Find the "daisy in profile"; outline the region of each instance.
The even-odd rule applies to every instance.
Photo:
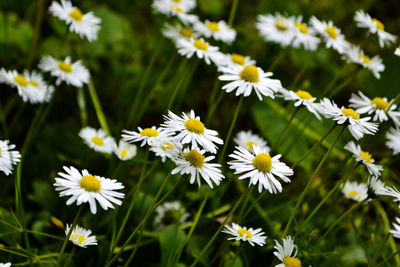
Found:
[[[201,184],[201,177],[213,189],[213,183],[219,186],[221,180],[225,178],[220,169],[221,165],[216,163],[211,163],[209,162],[215,158],[214,156],[210,156],[204,157],[205,150],[201,150],[197,148],[184,148],[179,154],[172,158],[176,165],[176,168],[173,169],[171,173],[173,175],[178,173],[182,174],[190,174],[190,183],[193,184],[196,180],[200,188]]]
[[[375,56],[371,58],[369,56],[365,55],[363,51],[358,47],[357,46],[349,45],[345,52],[344,53],[344,58],[347,62],[352,63],[358,64],[367,69],[371,71],[377,79],[380,79],[380,72],[384,71],[385,67],[382,63],[382,59],[378,56]]]
[[[9,144],[9,140],[0,140],[0,171],[4,172],[7,176],[12,173],[13,169],[13,165],[16,165],[20,160],[21,156],[19,152],[14,150],[15,146],[14,144]]]
[[[301,267],[301,263],[300,259],[296,257],[297,255],[297,247],[294,243],[294,241],[291,236],[286,236],[283,240],[283,247],[277,240],[273,240],[275,241],[275,245],[274,247],[276,251],[274,251],[274,255],[283,263],[276,265],[274,266],[276,267]]]
[[[378,177],[373,176],[368,179],[368,185],[372,190],[374,194],[378,196],[383,194],[386,190],[386,188],[385,184],[381,181],[379,177]]]
[[[260,101],[262,101],[263,96],[274,98],[274,94],[278,92],[282,87],[280,80],[268,78],[274,74],[271,72],[265,72],[260,68],[253,65],[241,66],[232,64],[232,65],[224,67],[219,68],[219,71],[223,74],[219,76],[219,80],[229,82],[221,88],[228,93],[236,90],[236,96],[243,94],[244,98],[248,96],[252,93],[253,89]]]
[[[86,37],[90,42],[97,39],[98,32],[100,28],[101,19],[97,17],[91,12],[83,14],[79,8],[73,6],[71,2],[67,0],[61,0],[61,4],[55,1],[53,1],[49,9],[51,14],[66,22],[67,25],[69,25],[69,31],[79,34],[81,38]]]
[[[392,224],[394,228],[394,229],[389,231],[393,236],[394,237],[398,239],[400,239],[400,218],[396,217],[396,222],[393,222]]]
[[[177,144],[175,140],[171,137],[164,137],[156,140],[151,144],[150,149],[151,151],[155,153],[156,156],[161,157],[161,162],[165,162],[166,158],[170,158],[170,159],[177,155],[180,151],[179,150],[181,147],[181,145]]]
[[[183,5],[178,2],[171,0],[173,1],[166,1],[160,0],[162,1],[154,1],[152,5],[154,11],[157,13],[163,14],[169,17],[175,17],[179,19],[184,25],[193,24],[199,22],[198,16],[191,14],[186,13],[192,9],[187,6],[188,5]]]
[[[393,150],[393,155],[396,155],[400,153],[400,129],[390,128],[388,132],[386,134],[386,138],[387,140],[385,144],[386,144],[386,146]]]
[[[213,130],[207,129],[201,121],[199,116],[196,116],[192,109],[189,114],[182,113],[180,117],[172,112],[168,110],[168,116],[164,116],[165,121],[162,125],[163,129],[170,135],[175,135],[174,139],[183,145],[190,144],[194,148],[201,146],[206,151],[216,154],[217,150],[217,144],[219,145],[223,144],[223,140],[218,137],[217,138],[218,132]]]
[[[309,28],[306,24],[302,22],[302,16],[300,16],[295,18],[294,25],[293,29],[294,31],[293,47],[298,48],[301,46],[303,46],[305,50],[314,51],[318,48],[318,44],[320,43],[320,38],[316,37],[313,30]]]
[[[198,35],[189,27],[183,26],[179,24],[177,24],[174,26],[167,23],[166,23],[162,31],[163,35],[168,38],[173,40],[175,42],[181,38],[191,39],[192,37],[194,38]]]
[[[262,37],[266,41],[274,42],[279,44],[284,47],[286,47],[292,44],[295,37],[295,32],[294,25],[295,21],[294,17],[287,17],[277,13],[274,15],[269,14],[267,15],[258,15],[257,18],[256,27]]]
[[[256,229],[244,227],[242,227],[238,224],[232,223],[232,226],[225,225],[223,230],[221,231],[223,232],[232,235],[232,237],[228,238],[228,240],[243,241],[247,241],[252,246],[256,245],[263,246],[267,243],[265,241],[267,237],[268,236],[264,236],[264,233],[261,228]]]
[[[235,40],[236,36],[236,31],[227,25],[225,21],[222,20],[217,22],[206,20],[205,23],[199,22],[194,24],[194,28],[196,32],[200,33],[203,36],[207,38],[212,38],[218,41],[221,41],[230,44]]]
[[[258,135],[254,134],[250,131],[240,131],[236,136],[233,141],[238,145],[244,148],[250,152],[254,152],[254,146],[258,146],[259,148],[264,149],[268,154],[271,148],[267,145],[267,143],[263,138]]]
[[[72,229],[72,231],[69,240],[74,244],[79,246],[85,248],[89,245],[97,245],[97,243],[96,236],[91,236],[92,231],[90,230],[84,229],[84,228],[77,225]],[[70,225],[66,224],[65,234],[68,235],[68,234],[70,230]]]
[[[11,267],[11,262],[7,262],[9,263],[0,263],[0,267]]]
[[[244,66],[251,65],[255,65],[256,63],[256,61],[252,59],[248,56],[244,56],[239,54],[226,54],[220,53],[220,60],[214,63],[220,68],[221,67],[225,67],[231,65]]]
[[[228,162],[230,168],[235,170],[235,174],[241,174],[240,179],[250,178],[249,186],[258,184],[258,190],[260,194],[264,188],[271,193],[275,194],[282,191],[282,186],[277,177],[287,183],[292,182],[287,176],[291,176],[295,173],[287,165],[279,160],[281,156],[280,154],[271,157],[268,153],[266,148],[261,148],[257,146],[253,146],[253,154],[241,146],[236,146],[233,154],[228,155],[235,160]]]
[[[337,124],[341,125],[347,122],[348,128],[351,133],[356,140],[361,139],[365,134],[369,134],[373,135],[378,131],[378,127],[377,123],[369,122],[370,117],[361,118],[359,114],[355,110],[348,108],[343,107],[339,108],[334,102],[326,98],[320,101],[319,109],[319,113],[323,115],[328,118],[332,118]]]
[[[80,60],[76,61],[77,62],[72,63],[70,57],[66,57],[65,60],[57,60],[50,56],[45,56],[40,60],[39,67],[43,72],[50,72],[52,76],[57,77],[56,85],[60,85],[63,80],[69,85],[76,87],[81,87],[85,84],[88,84],[90,76],[89,71],[85,68]]]
[[[138,132],[126,130],[122,130],[123,134],[121,135],[124,141],[131,143],[136,142],[141,142],[140,146],[149,145],[153,142],[166,135],[165,131],[161,128],[157,128],[154,126],[150,127],[152,128],[144,128],[138,127]]]
[[[380,47],[384,47],[385,45],[389,45],[396,42],[397,37],[385,31],[384,26],[382,22],[375,18],[371,18],[371,16],[363,11],[362,10],[358,10],[355,14],[354,18],[357,23],[357,26],[361,28],[366,28],[370,34],[377,34],[379,39],[379,43]]]
[[[89,127],[84,127],[79,133],[79,135],[88,146],[96,151],[104,153],[111,154],[115,150],[116,144],[114,139],[106,134],[102,129],[96,129]]]
[[[137,153],[137,149],[136,145],[130,144],[124,141],[125,140],[120,140],[118,146],[115,147],[114,153],[120,160],[125,161],[132,159],[136,154]]]
[[[398,105],[392,104],[394,100],[388,101],[387,98],[376,97],[372,100],[366,96],[361,92],[358,93],[358,95],[353,93],[349,101],[350,103],[350,107],[355,109],[356,113],[363,114],[367,113],[369,115],[374,114],[373,121],[382,122],[387,121],[390,117],[396,126],[396,127],[400,127],[400,112],[396,110]],[[387,112],[387,109],[390,105],[390,108]]]
[[[318,110],[319,104],[315,103],[316,99],[316,98],[312,96],[309,92],[302,90],[297,90],[296,92],[288,90],[282,88],[279,93],[281,97],[288,101],[295,101],[294,106],[298,107],[302,105],[304,106],[320,120],[321,120],[320,114],[319,114]]]
[[[380,176],[383,169],[383,167],[379,165],[374,164],[374,160],[368,152],[362,150],[360,146],[355,144],[354,141],[350,141],[344,148],[350,152],[353,153],[353,157],[357,160],[355,161],[361,162],[365,165],[367,169],[370,174],[376,177]]]
[[[383,195],[392,197],[395,199],[392,201],[396,202],[399,202],[399,209],[400,207],[400,193],[396,187],[384,186],[380,191],[380,195]]]
[[[218,47],[209,45],[203,38],[198,39],[191,38],[191,39],[184,38],[180,38],[177,42],[176,44],[178,51],[179,54],[186,57],[186,58],[190,58],[195,54],[198,58],[203,59],[208,65],[212,62],[214,62],[219,58]]]
[[[160,231],[170,224],[183,224],[186,222],[190,215],[186,210],[182,203],[178,201],[173,201],[171,202],[166,202],[156,208],[155,212],[156,212],[153,223],[153,228],[157,230],[158,231]]]
[[[184,12],[188,12],[195,8],[196,6],[196,0],[154,0],[153,3],[153,8],[157,9],[157,7],[169,6],[174,5],[177,7],[181,8]]]
[[[341,54],[345,52],[349,45],[344,36],[339,28],[335,27],[332,21],[327,21],[329,22],[319,20],[315,17],[313,16],[310,21],[310,23],[314,31],[318,33],[322,38],[325,43],[326,48],[332,48],[336,50],[337,52]]]
[[[342,192],[345,196],[346,198],[351,199],[357,202],[361,202],[368,198],[368,189],[367,185],[363,183],[351,182],[346,182],[342,190]]]
[[[395,50],[394,54],[397,56],[400,56],[400,47],[397,47]]]
[[[124,194],[117,191],[123,189],[124,187],[121,183],[116,180],[90,174],[87,170],[79,171],[73,167],[69,167],[63,166],[65,173],[61,172],[57,174],[61,177],[56,177],[54,185],[56,191],[60,191],[60,197],[66,196],[70,196],[66,203],[68,206],[76,202],[77,206],[83,203],[89,203],[91,213],[96,215],[97,209],[96,200],[105,211],[109,208],[114,208],[113,203],[120,206],[122,202],[120,199],[124,198]]]

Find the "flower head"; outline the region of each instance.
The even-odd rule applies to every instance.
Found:
[[[176,140],[172,137],[167,136],[169,137],[166,137],[160,138],[154,141],[151,145],[150,150],[156,154],[156,156],[161,157],[162,162],[165,162],[166,158],[170,158],[170,159],[176,156],[180,153],[181,144],[177,143]]]
[[[102,129],[97,129],[97,130],[91,127],[84,127],[79,133],[79,135],[88,146],[96,151],[109,154],[113,153],[116,147],[116,144],[114,139],[106,134]]]
[[[97,243],[96,236],[90,236],[92,232],[91,230],[84,229],[84,228],[77,225],[72,229],[72,231],[69,240],[73,242],[74,244],[79,246],[85,248],[89,245],[97,245]],[[70,230],[70,225],[66,224],[65,234],[68,235],[68,234]]]
[[[320,120],[321,120],[321,118],[318,109],[319,111],[319,106],[316,102],[315,104],[316,98],[312,96],[309,92],[301,90],[296,91],[296,92],[288,90],[282,88],[279,93],[281,97],[288,101],[295,101],[294,106],[298,107],[302,105],[304,106]]]
[[[125,161],[132,159],[136,154],[137,152],[137,146],[132,144],[130,144],[121,139],[118,146],[116,146],[114,152],[115,154],[120,160]]]
[[[257,135],[252,133],[251,131],[240,131],[236,136],[233,141],[240,146],[251,152],[253,152],[254,148],[254,146],[257,146],[261,148],[261,149],[265,149],[266,152],[269,153],[270,149],[267,145],[267,143],[264,139]]]
[[[229,240],[242,241],[246,241],[250,243],[251,246],[255,246],[253,245],[256,244],[260,246],[264,246],[265,244],[265,239],[268,237],[264,236],[264,233],[261,228],[256,229],[244,227],[242,227],[238,224],[232,223],[232,226],[225,225],[223,230],[221,231],[223,232],[231,235],[233,236],[227,239]]]
[[[256,28],[257,28],[261,36],[267,41],[274,42],[279,44],[284,47],[286,47],[293,43],[295,36],[296,32],[294,27],[295,21],[294,17],[287,17],[277,13],[274,15],[269,14],[267,15],[258,15],[257,18]]]
[[[352,153],[357,162],[361,162],[366,166],[369,173],[374,176],[378,177],[380,176],[383,169],[383,167],[379,165],[374,164],[374,160],[368,152],[362,150],[360,146],[355,144],[354,141],[350,141],[344,148]]]
[[[20,160],[21,156],[19,152],[17,151],[11,150],[15,148],[15,144],[9,144],[9,140],[0,140],[0,171],[4,172],[7,176],[12,173],[13,167],[13,165],[16,165]]]
[[[390,128],[388,132],[386,134],[386,138],[387,140],[385,144],[386,144],[386,146],[393,150],[393,154],[396,155],[400,153],[400,129]]]
[[[294,32],[293,47],[297,48],[301,46],[303,46],[305,50],[315,51],[318,47],[319,42],[320,44],[320,40],[319,38],[315,36],[315,31],[306,24],[302,22],[302,16],[300,16],[295,18],[294,22],[294,26],[292,27]]]
[[[195,32],[189,27],[178,24],[174,26],[171,25],[166,23],[162,31],[163,35],[168,38],[172,39],[175,42],[182,38],[190,39],[190,38],[194,37],[194,38],[198,36],[199,35]]]
[[[150,127],[152,128],[144,128],[138,127],[138,132],[133,131],[123,130],[122,131],[124,134],[121,135],[124,141],[126,141],[130,143],[135,142],[141,142],[140,146],[149,145],[161,138],[168,135],[162,128],[157,128],[154,126]]]
[[[203,59],[208,65],[212,62],[210,61],[216,62],[219,57],[218,47],[214,46],[212,46],[201,38],[199,39],[190,38],[190,39],[185,38],[181,38],[179,39],[178,39],[176,44],[178,51],[179,54],[186,57],[187,58],[191,58],[195,53],[198,58]]]
[[[159,231],[161,230],[170,224],[174,224],[178,223],[181,224],[185,223],[190,215],[191,214],[187,213],[185,208],[180,201],[173,201],[171,202],[166,202],[156,208],[155,212],[156,212],[153,223],[153,227]]]
[[[276,239],[275,241],[276,245],[274,247],[276,251],[274,251],[274,255],[283,263],[276,265],[274,266],[276,267],[301,267],[301,260],[296,257],[297,255],[297,246],[295,245],[293,240],[291,236],[286,236],[283,240],[283,247]]]
[[[373,57],[372,58],[364,54],[364,53],[359,47],[351,45],[349,45],[345,52],[342,54],[344,54],[344,58],[347,62],[352,63],[358,64],[367,69],[371,71],[377,79],[380,79],[380,72],[384,71],[385,67],[382,63],[382,59],[377,55]]]
[[[152,5],[153,10],[157,13],[163,14],[169,17],[175,17],[179,19],[183,23],[186,25],[191,24],[197,23],[199,20],[197,16],[192,14],[188,14],[187,12],[194,8],[196,4],[194,0],[182,0],[179,2],[172,0],[155,0]]]
[[[363,183],[351,182],[346,182],[342,190],[342,191],[346,198],[351,199],[357,202],[361,202],[368,198],[368,189],[367,185]]]
[[[200,22],[195,23],[194,25],[194,29],[203,36],[207,38],[211,37],[216,40],[231,44],[235,39],[236,37],[236,31],[227,25],[225,21],[221,21],[223,20],[217,22],[206,20],[204,23]]]

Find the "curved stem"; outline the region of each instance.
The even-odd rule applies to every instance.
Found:
[[[378,249],[375,253],[371,260],[368,264],[368,267],[373,266],[374,266],[374,264],[382,250],[385,244],[389,238],[390,237],[390,233],[387,233],[385,237],[381,243]]]
[[[99,100],[96,92],[94,84],[92,78],[89,79],[88,87],[89,93],[93,103],[97,117],[102,128],[107,134],[111,136],[111,133],[108,126]]]
[[[280,140],[283,136],[286,131],[295,117],[296,115],[302,107],[303,106],[298,106],[293,113],[282,130],[277,138],[271,147],[271,151],[273,151],[275,147],[279,144]]]
[[[183,72],[180,76],[180,78],[174,89],[174,90],[169,101],[167,109],[169,110],[171,109],[177,95],[185,80],[187,76],[188,75],[184,75],[184,72],[189,72],[193,65],[193,61],[189,63],[188,62],[185,58],[184,60],[185,60],[183,64],[184,64],[183,68]]]

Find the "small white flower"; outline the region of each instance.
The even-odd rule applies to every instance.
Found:
[[[392,201],[396,202],[399,202],[399,209],[400,207],[400,193],[397,189],[396,187],[384,186],[386,187],[380,188],[382,189],[378,192],[381,193],[378,195],[384,195],[393,197],[395,199]]]
[[[256,27],[260,34],[265,40],[265,41],[269,41],[277,43],[284,47],[286,47],[293,43],[294,38],[296,33],[294,27],[295,20],[294,17],[286,17],[278,13],[274,15],[269,14],[267,15],[258,15],[257,20]]]
[[[154,126],[150,127],[152,128],[144,128],[138,127],[138,132],[125,130],[121,130],[124,134],[121,135],[124,141],[126,141],[130,143],[137,142],[141,142],[140,146],[149,145],[161,138],[162,138],[168,135],[162,128],[157,128]]]
[[[196,0],[154,0],[152,6],[153,4],[153,8],[157,10],[161,7],[161,10],[163,10],[162,8],[165,6],[175,6],[180,8],[185,12],[187,12],[195,8],[196,6]]]
[[[153,223],[153,229],[154,227],[157,231],[161,231],[164,228],[170,224],[177,224],[175,223],[183,224],[185,223],[190,215],[186,210],[182,203],[178,201],[174,201],[170,202],[166,202],[156,208],[155,212],[156,212]]]
[[[183,38],[179,38],[176,44],[178,51],[179,54],[186,57],[187,58],[191,58],[195,53],[198,58],[203,59],[208,65],[212,62],[214,62],[219,58],[218,47],[209,45],[205,40],[201,38],[199,39],[190,38],[192,39]]]
[[[162,31],[162,34],[166,37],[171,39],[175,42],[181,38],[185,38],[189,39],[193,37],[196,37],[197,35],[191,28],[178,24],[174,26],[171,25],[166,23]]]
[[[377,79],[380,79],[380,72],[384,71],[385,67],[382,62],[382,59],[378,56],[377,55],[371,58],[369,56],[365,55],[363,51],[358,47],[357,46],[349,45],[345,52],[342,54],[344,54],[344,58],[347,62],[352,63],[358,64],[370,70],[374,75]]]
[[[11,266],[11,262],[7,262],[9,263],[0,263],[0,267],[10,267]]]
[[[92,231],[76,225],[72,231],[69,240],[73,242],[74,244],[79,246],[85,248],[89,245],[97,245],[97,243],[96,236],[91,236]],[[65,234],[68,235],[68,234],[70,230],[70,225],[66,224]]]
[[[320,39],[319,38],[315,36],[315,32],[304,23],[302,21],[302,16],[300,16],[295,18],[293,30],[294,30],[294,34],[293,47],[297,48],[301,46],[303,46],[305,50],[314,51],[318,48],[318,44],[320,43]]]
[[[396,222],[393,222],[392,224],[394,228],[394,229],[389,231],[394,237],[400,239],[400,218],[396,217]]]
[[[351,182],[346,182],[342,190],[342,192],[345,196],[346,198],[351,199],[358,202],[361,202],[368,198],[368,189],[367,185],[363,183]]]
[[[132,159],[136,154],[137,153],[137,149],[136,145],[133,145],[126,142],[124,140],[120,140],[118,146],[116,146],[114,152],[117,157],[122,160],[125,161]]]
[[[400,129],[390,128],[388,132],[386,134],[386,138],[387,140],[385,144],[386,144],[386,146],[393,150],[393,154],[396,155],[399,153],[400,153]]]
[[[215,22],[207,20],[206,19],[205,23],[199,22],[195,23],[194,26],[195,31],[196,31],[202,35],[207,38],[212,38],[218,41],[221,41],[230,44],[235,40],[236,36],[236,31],[227,25],[225,21],[220,20],[222,21]]]
[[[9,144],[9,140],[0,140],[0,171],[4,172],[7,176],[12,173],[13,167],[13,165],[16,165],[20,160],[21,156],[19,152],[17,151],[11,150],[15,148],[15,144]]]
[[[382,194],[386,191],[386,187],[385,184],[381,181],[379,177],[378,177],[373,176],[368,179],[368,184],[371,189],[372,187],[372,189],[376,196],[377,195],[384,195]]]
[[[311,113],[313,113],[320,121],[321,119],[319,112],[318,113],[319,108],[319,104],[315,103],[316,99],[316,98],[312,96],[309,92],[301,90],[299,90],[295,92],[282,88],[279,92],[281,97],[288,101],[296,101],[294,104],[295,107],[299,107],[301,105],[305,106]]]
[[[71,63],[70,57],[66,57],[65,60],[57,60],[50,56],[45,56],[40,60],[39,67],[43,72],[50,72],[52,76],[57,77],[56,85],[60,85],[61,81],[65,81],[69,85],[76,87],[81,87],[85,84],[88,84],[90,75],[88,70],[84,67],[81,61],[79,60],[73,63]]]
[[[175,139],[172,137],[164,137],[156,140],[151,144],[150,150],[156,154],[156,156],[161,157],[161,162],[165,162],[166,158],[170,158],[170,159],[174,157],[181,152],[179,150],[181,146],[181,145],[177,144]]]
[[[220,53],[219,55],[219,59],[214,63],[216,64],[218,68],[225,67],[232,65],[244,66],[251,65],[255,65],[256,63],[256,61],[252,59],[248,56],[244,56],[239,54],[226,54]]]
[[[56,177],[54,185],[56,191],[60,191],[60,197],[67,196],[71,196],[65,204],[70,205],[76,202],[77,206],[83,203],[89,202],[91,214],[96,214],[97,210],[96,200],[105,211],[109,208],[114,208],[113,203],[120,206],[122,202],[120,199],[124,198],[124,194],[116,191],[125,188],[122,184],[116,180],[102,177],[90,174],[86,169],[80,172],[74,167],[69,167],[64,166],[63,168],[66,173],[60,172],[57,174],[61,177]]]
[[[188,14],[187,12],[192,8],[188,5],[183,5],[178,2],[171,0],[173,1],[165,0],[157,0],[153,2],[152,7],[155,12],[163,14],[169,17],[177,17],[180,21],[186,25],[191,24],[197,23],[199,20],[197,16],[192,14]]]
[[[67,25],[69,25],[69,30],[76,33],[80,35],[81,38],[86,37],[90,42],[97,39],[97,35],[100,28],[101,19],[93,15],[92,11],[85,14],[83,14],[79,8],[73,6],[71,2],[66,0],[61,0],[61,4],[55,1],[53,1],[49,9],[51,14],[66,22]]]
[[[262,236],[265,234],[263,233],[261,228],[256,229],[244,227],[242,227],[238,224],[232,223],[232,226],[225,225],[223,230],[221,231],[223,232],[232,235],[233,237],[228,238],[228,240],[243,241],[247,241],[252,247],[256,244],[260,246],[264,246],[267,236]]]
[[[397,56],[400,56],[400,47],[397,47],[395,50],[394,54]]]
[[[360,146],[355,144],[354,141],[350,141],[344,148],[352,153],[357,162],[361,162],[366,166],[369,173],[374,176],[378,177],[380,176],[383,169],[383,167],[379,165],[374,164],[374,160],[368,152],[362,150]]]
[[[274,266],[276,267],[301,267],[301,260],[296,257],[297,255],[297,246],[295,245],[293,240],[291,236],[286,236],[283,240],[283,246],[276,240],[274,240],[276,244],[274,247],[276,251],[274,251],[274,255],[283,263],[276,265]]]
[[[254,134],[250,131],[240,131],[236,136],[233,141],[240,146],[251,152],[253,152],[253,147],[256,146],[261,147],[259,148],[265,149],[266,152],[269,153],[270,149],[267,144],[267,141],[266,141],[261,137],[255,134]]]
[[[84,127],[79,133],[79,135],[88,146],[96,151],[105,153],[110,154],[115,150],[116,144],[114,139],[106,134],[102,129],[96,129],[89,127]]]

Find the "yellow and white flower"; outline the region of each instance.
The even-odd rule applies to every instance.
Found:
[[[69,240],[73,242],[74,244],[79,246],[85,248],[89,245],[97,245],[97,243],[96,236],[91,236],[92,231],[76,225],[72,231]],[[71,226],[67,224],[65,230],[65,234],[68,235]]]
[[[50,56],[45,56],[40,60],[39,67],[43,72],[50,72],[52,76],[57,77],[56,85],[60,85],[61,81],[65,81],[69,85],[76,87],[81,87],[85,84],[88,84],[90,76],[89,71],[85,68],[80,60],[76,61],[77,62],[72,63],[70,57],[66,57],[65,60],[57,60]]]
[[[379,195],[383,195],[386,190],[387,190],[385,184],[381,181],[379,177],[378,177],[373,176],[368,179],[368,186],[373,190],[374,194],[378,196]]]
[[[114,154],[121,160],[126,161],[132,159],[137,153],[137,149],[136,145],[133,145],[128,143],[123,140],[119,140],[119,145],[115,147]]]
[[[284,98],[285,100],[290,101],[296,101],[294,104],[295,107],[298,107],[302,105],[304,106],[320,120],[321,120],[321,118],[319,112],[318,113],[319,108],[319,104],[315,103],[316,99],[316,98],[312,96],[309,92],[303,90],[299,90],[295,92],[282,88],[279,92],[280,96]]]
[[[20,160],[21,156],[19,152],[14,150],[15,146],[14,144],[9,144],[9,140],[0,140],[0,171],[4,172],[7,176],[12,173],[13,167],[13,165],[16,165]]]
[[[208,65],[212,62],[216,62],[219,57],[218,49],[220,49],[218,47],[209,45],[210,44],[203,40],[205,39],[199,38],[201,39],[196,39],[192,38],[188,39],[184,38],[179,38],[176,44],[178,51],[179,54],[186,57],[186,58],[190,58],[195,54],[198,58],[203,59]]]
[[[302,22],[302,16],[300,16],[295,18],[294,23],[293,32],[294,30],[294,38],[292,44],[293,47],[298,48],[301,46],[303,46],[305,50],[314,51],[318,48],[318,44],[320,43],[320,39],[319,38],[315,36],[315,32],[306,24]]]
[[[386,134],[386,138],[387,140],[385,144],[386,144],[386,146],[393,150],[393,155],[396,155],[400,153],[400,129],[390,128],[388,132]]]
[[[90,174],[87,170],[78,171],[75,167],[62,167],[66,173],[60,172],[57,174],[61,177],[56,177],[54,185],[56,191],[60,191],[59,195],[60,197],[67,196],[71,196],[65,204],[70,205],[76,202],[77,206],[88,202],[90,206],[90,210],[92,214],[96,214],[97,210],[96,200],[105,211],[109,208],[114,208],[113,204],[120,205],[123,203],[120,199],[124,198],[125,194],[116,191],[125,188],[121,183],[116,180]]]
[[[240,146],[251,152],[253,152],[254,148],[254,146],[259,146],[257,147],[264,149],[268,154],[271,148],[267,145],[267,141],[266,141],[261,137],[255,134],[254,134],[250,131],[240,131],[236,136],[233,141]]]
[[[238,179],[243,179],[250,178],[249,186],[258,184],[258,191],[261,193],[264,188],[271,193],[275,194],[282,191],[282,186],[276,177],[287,183],[292,182],[288,177],[294,174],[293,170],[284,163],[279,160],[281,156],[280,154],[271,157],[266,148],[261,148],[257,146],[253,146],[253,154],[241,146],[236,146],[233,154],[228,155],[235,160],[228,162],[230,168],[235,170],[235,174],[242,174]]]
[[[176,17],[185,25],[197,23],[199,20],[197,16],[192,14],[188,14],[187,12],[191,9],[188,5],[180,4],[183,2],[187,2],[185,1],[177,2],[173,0],[157,0],[153,2],[152,7],[155,12],[163,14],[169,17]]]
[[[190,38],[195,38],[197,37],[197,33],[193,31],[190,27],[184,26],[177,24],[174,26],[167,23],[166,22],[162,31],[162,34],[166,37],[173,40],[175,42],[181,38],[192,39]]]
[[[297,247],[294,243],[294,241],[291,236],[286,236],[283,240],[283,247],[277,240],[273,240],[275,241],[275,245],[274,247],[276,251],[274,251],[274,255],[283,263],[276,265],[274,266],[276,267],[301,267],[301,262],[299,258],[297,258],[297,251],[298,251]]]
[[[376,177],[380,176],[383,169],[383,167],[379,165],[374,164],[374,160],[371,156],[371,154],[367,152],[362,150],[360,146],[355,144],[354,141],[351,141],[347,144],[346,144],[344,148],[352,153],[353,153],[353,157],[357,160],[355,161],[361,162],[365,165],[367,169],[370,174]]]
[[[394,229],[389,231],[393,236],[394,237],[400,239],[400,218],[396,217],[395,220],[397,221],[392,223],[392,224],[394,228]]]
[[[264,236],[264,233],[261,228],[256,229],[244,227],[242,227],[238,224],[232,223],[232,226],[225,225],[223,230],[221,231],[223,232],[232,235],[233,237],[228,238],[228,240],[243,241],[247,241],[252,247],[256,244],[260,246],[264,246],[266,244],[265,239],[266,241],[267,236]]]
[[[161,138],[162,138],[169,135],[164,129],[160,128],[155,128],[157,127],[153,126],[150,128],[144,128],[138,127],[138,132],[126,130],[122,130],[123,134],[121,135],[124,141],[131,143],[136,142],[141,142],[140,146],[148,145],[150,146],[154,142]]]
[[[267,14],[269,15],[258,15],[257,18],[256,27],[262,37],[266,41],[274,42],[279,44],[284,47],[286,47],[292,44],[295,37],[295,31],[294,27],[295,19],[294,17],[288,17],[284,16],[279,13],[274,14],[276,15]]]
[[[220,53],[220,59],[215,62],[215,64],[219,67],[217,68],[225,67],[231,65],[244,66],[251,65],[255,65],[256,63],[256,61],[252,59],[248,56],[244,56],[239,54],[226,54]]]
[[[236,36],[236,31],[226,24],[226,22],[222,20],[217,22],[213,21],[206,20],[203,24],[203,22],[198,22],[194,24],[194,28],[196,32],[200,33],[203,36],[207,38],[212,38],[218,41],[221,41],[230,44],[235,40]]]
[[[90,42],[97,39],[98,32],[100,28],[101,19],[97,17],[91,12],[84,14],[82,12],[79,8],[73,6],[71,2],[67,0],[61,0],[61,4],[55,1],[53,1],[49,9],[51,14],[66,22],[67,25],[69,25],[69,30],[76,33],[80,35],[81,38],[86,37]]]
[[[171,137],[163,137],[154,141],[151,145],[150,150],[156,154],[156,156],[161,157],[161,162],[165,162],[166,158],[172,158],[181,152],[179,150],[181,147],[181,145],[177,144],[175,140]]]
[[[195,8],[196,6],[196,0],[154,0],[153,3],[153,8],[158,9],[167,6],[174,6],[174,4],[177,8],[181,8],[184,12],[188,12]]]
[[[156,212],[153,223],[153,228],[159,231],[161,230],[170,224],[184,224],[187,220],[190,215],[186,210],[182,203],[178,201],[174,201],[170,202],[166,202],[156,208],[155,212]]]
[[[97,130],[91,127],[84,127],[79,133],[79,135],[88,146],[96,151],[104,153],[111,154],[115,150],[116,144],[114,139],[106,134],[102,129],[97,129]]]
[[[400,207],[400,193],[398,189],[396,187],[384,186],[379,192],[380,194],[378,195],[383,195],[392,197],[394,198],[393,202],[399,202],[399,209]]]
[[[358,64],[371,71],[377,79],[380,79],[380,72],[384,71],[385,67],[382,62],[382,59],[377,55],[371,58],[369,56],[365,55],[363,51],[358,47],[357,46],[349,45],[345,52],[344,53],[344,58],[347,62],[352,63]]]
[[[346,198],[351,199],[357,202],[361,202],[368,198],[368,187],[367,185],[363,183],[351,182],[346,182],[342,190],[342,192],[345,196]]]

